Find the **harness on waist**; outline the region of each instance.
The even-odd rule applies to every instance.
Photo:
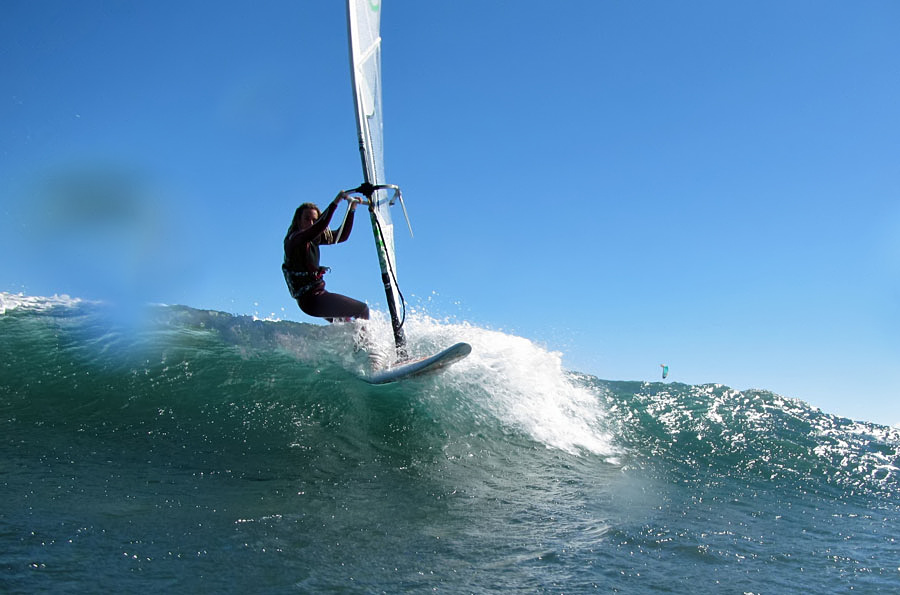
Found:
[[[311,290],[324,286],[323,275],[330,270],[328,267],[320,267],[317,272],[299,271],[290,271],[284,263],[282,269],[286,283],[291,295],[294,299],[298,299]]]

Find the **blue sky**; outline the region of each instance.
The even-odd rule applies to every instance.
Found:
[[[564,353],[566,367],[608,379],[657,380],[660,362],[669,363],[671,381],[763,388],[807,401],[829,412],[889,424],[900,422],[900,109],[900,4],[890,1],[527,2],[387,0],[382,19],[387,178],[403,187],[416,237],[397,232],[400,285],[411,304],[427,312],[525,336]],[[280,272],[281,241],[295,206],[310,199],[324,206],[340,190],[361,182],[348,68],[345,9],[338,1],[125,3],[5,0],[0,7],[0,291],[148,300],[309,322],[287,295]],[[384,307],[372,241],[364,223],[346,245],[322,250],[331,288]]]

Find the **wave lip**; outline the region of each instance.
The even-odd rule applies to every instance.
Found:
[[[75,307],[84,301],[79,298],[74,298],[65,294],[55,294],[50,297],[42,297],[28,296],[23,293],[15,294],[0,292],[0,315],[6,314],[7,312],[18,309],[43,312],[58,307]]]

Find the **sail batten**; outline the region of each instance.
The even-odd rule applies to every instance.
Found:
[[[374,41],[365,52],[362,53],[360,58],[362,62],[364,62],[369,59],[376,50],[380,49],[381,37],[377,37]]]

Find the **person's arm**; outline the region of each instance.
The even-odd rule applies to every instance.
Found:
[[[340,196],[338,196],[332,202],[314,223],[307,229],[294,232],[288,239],[288,243],[292,245],[296,243],[306,243],[312,241],[326,230],[328,226],[340,200]]]
[[[349,237],[352,229],[354,218],[355,210],[358,203],[355,201],[350,201],[349,210],[343,227],[343,231],[340,238],[336,237],[340,229],[336,229],[332,230],[332,236],[335,238],[333,243],[345,242]]]

